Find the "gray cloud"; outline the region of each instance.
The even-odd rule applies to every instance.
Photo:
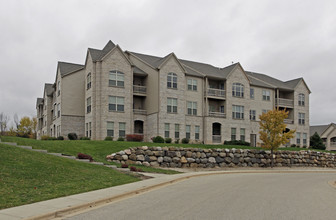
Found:
[[[336,3],[332,1],[245,1],[241,0],[235,1],[126,1],[122,0],[114,1],[17,1],[13,1],[3,1],[0,10],[0,26],[1,30],[0,41],[1,50],[0,57],[0,111],[11,115],[17,113],[21,116],[25,115],[34,116],[36,98],[42,96],[44,82],[54,82],[55,77],[57,61],[84,63],[87,47],[102,48],[109,39],[120,45],[122,49],[163,56],[173,51],[180,58],[208,63],[221,67],[227,66],[232,62],[240,62],[245,69],[265,73],[282,80],[304,77],[312,92],[310,99],[311,110],[310,114],[311,124],[335,123],[336,117],[333,111],[336,105],[336,93],[333,92],[336,66],[336,25]]]

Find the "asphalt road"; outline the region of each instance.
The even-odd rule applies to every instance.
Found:
[[[327,183],[336,180],[336,174],[310,173],[289,174],[281,173],[275,173],[273,174],[239,174],[217,175],[193,178],[153,191],[120,201],[112,203],[94,210],[76,215],[64,219],[73,220],[116,219],[138,220],[147,219],[254,219],[260,220],[263,219],[331,219],[336,220],[336,189]]]

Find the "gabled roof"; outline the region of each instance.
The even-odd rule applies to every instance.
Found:
[[[37,98],[36,104],[36,108],[41,105],[43,105],[43,103],[44,99],[42,98]]]
[[[76,71],[83,69],[85,66],[83,65],[71,63],[63,62],[58,62],[58,67],[60,71],[61,77],[65,76]]]
[[[90,48],[88,48],[88,50],[91,55],[93,61],[99,61],[109,52],[113,49],[116,45],[110,40],[105,46],[102,50]]]
[[[133,74],[134,73],[138,75],[145,76],[149,75],[148,74],[136,66],[134,66],[133,70]]]
[[[322,136],[325,131],[331,126],[335,126],[335,124],[334,123],[330,123],[332,124],[324,125],[310,126],[310,136],[311,136],[316,132],[320,135],[318,136]]]
[[[47,95],[48,96],[52,96],[54,91],[53,84],[45,83],[45,85],[44,90]]]
[[[266,85],[269,85],[266,87],[273,88],[277,88],[279,89],[293,91],[295,87],[292,86],[292,83],[287,83],[269,76],[264,74],[247,71],[246,70],[247,75],[255,78],[262,82]]]

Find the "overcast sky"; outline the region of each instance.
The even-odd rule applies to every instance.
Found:
[[[88,47],[101,49],[110,40],[120,45],[122,49],[154,55],[164,56],[173,51],[180,58],[207,63],[220,67],[228,66],[233,62],[240,62],[244,69],[267,74],[284,81],[300,77],[304,78],[312,93],[310,97],[310,125],[336,123],[336,91],[335,87],[336,75],[336,0],[301,1],[289,0],[276,1],[266,0],[227,1],[223,0],[214,1],[152,0],[117,1],[111,0],[101,1],[49,0],[9,0],[0,0],[1,5],[0,10],[0,111],[12,116],[15,112],[20,116],[34,116],[36,112],[35,106],[37,97],[42,97],[44,83],[54,83],[56,72],[57,61],[63,61],[84,64],[86,53]]]

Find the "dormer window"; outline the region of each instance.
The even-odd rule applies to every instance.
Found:
[[[168,73],[167,80],[167,86],[168,88],[177,89],[177,74],[173,73]]]
[[[235,97],[239,97],[243,98],[244,96],[244,85],[240,83],[233,83],[232,90],[232,96]]]

